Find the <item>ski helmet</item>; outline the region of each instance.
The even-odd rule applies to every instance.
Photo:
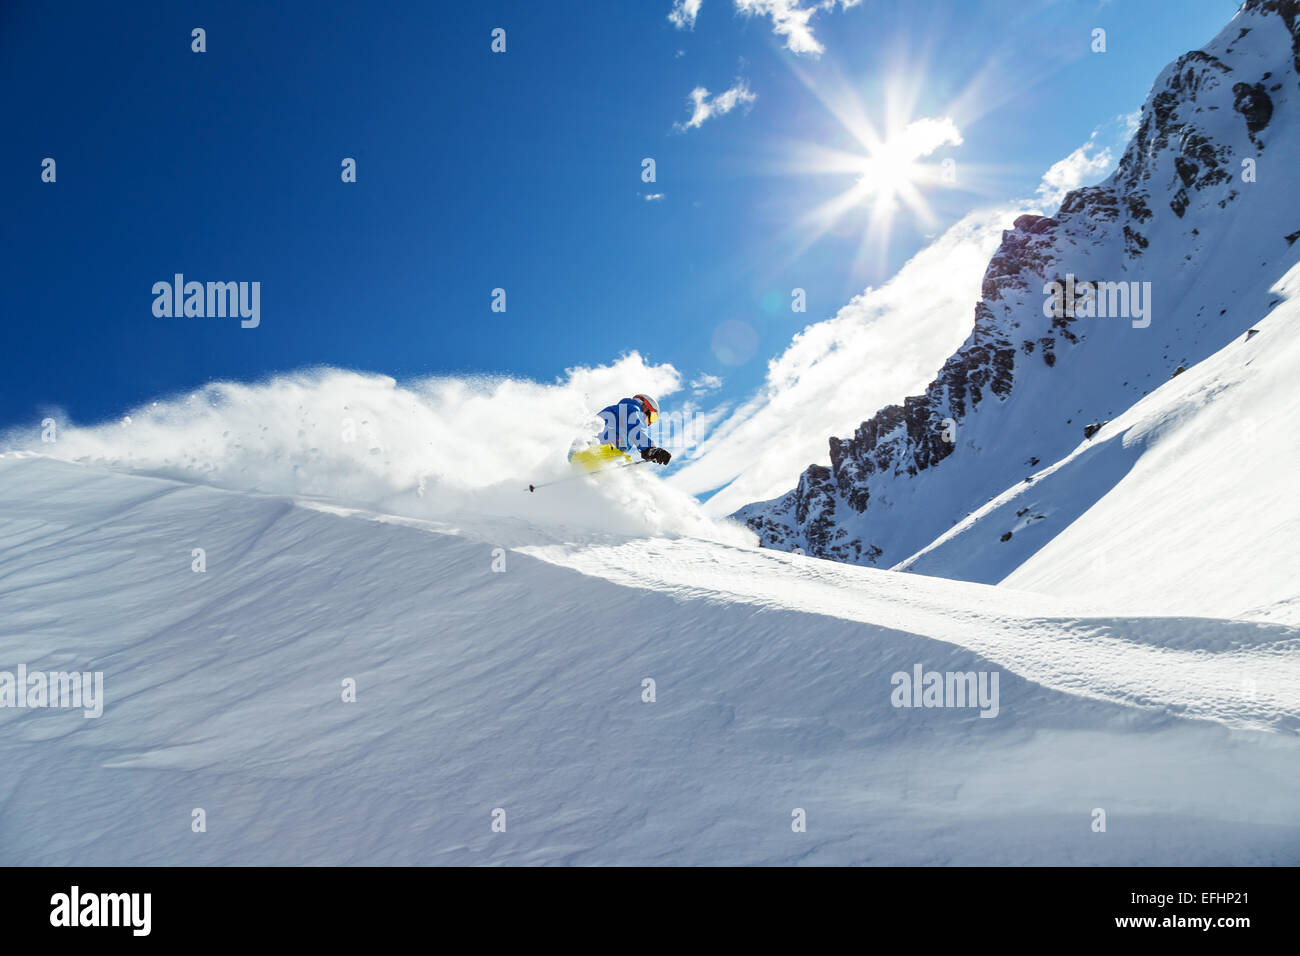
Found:
[[[659,403],[652,397],[642,394],[638,394],[632,397],[638,402],[649,424],[654,424],[658,419],[660,410]]]

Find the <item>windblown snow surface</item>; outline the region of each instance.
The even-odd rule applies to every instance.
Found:
[[[12,434],[0,462],[0,671],[103,671],[103,716],[67,709],[0,708],[0,861],[9,864],[1297,864],[1300,854],[1300,628],[1238,617],[1135,614],[1092,601],[826,562],[757,548],[748,530],[704,518],[695,503],[641,467],[526,491],[527,483],[563,477],[566,442],[607,383],[432,382],[401,386],[389,379],[325,370],[252,385],[220,385],[136,410],[124,423],[60,430],[54,443]],[[996,717],[971,707],[894,707],[892,674],[925,671],[998,674]],[[356,702],[342,700],[346,680],[356,681]]]

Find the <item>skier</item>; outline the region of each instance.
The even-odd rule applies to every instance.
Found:
[[[659,404],[655,399],[644,394],[637,394],[607,407],[598,414],[603,422],[603,429],[593,440],[576,440],[568,458],[577,467],[590,472],[598,471],[616,463],[633,462],[630,451],[638,450],[642,460],[667,465],[672,457],[669,452],[652,444],[649,429],[659,418]]]

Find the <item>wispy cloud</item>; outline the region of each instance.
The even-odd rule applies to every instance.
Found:
[[[811,28],[811,20],[817,14],[837,7],[847,10],[860,4],[861,0],[820,0],[805,6],[803,0],[734,0],[736,11],[749,16],[755,15],[768,17],[772,22],[774,34],[785,38],[785,46],[794,53],[818,56],[824,51],[823,45],[818,41]]]
[[[688,101],[691,105],[691,115],[688,121],[675,123],[675,128],[682,131],[700,127],[704,122],[713,117],[724,115],[739,106],[747,108],[755,102],[757,97],[749,88],[746,80],[738,79],[735,85],[722,93],[711,97],[708,90],[703,87],[697,87],[689,93]]]
[[[712,374],[702,373],[700,376],[690,382],[689,387],[694,390],[695,394],[700,394],[718,389],[723,385],[723,378]]]
[[[662,202],[667,195],[663,193],[651,193],[643,195],[644,200],[648,202]]]
[[[672,8],[667,18],[678,29],[693,30],[703,0],[674,0]]]

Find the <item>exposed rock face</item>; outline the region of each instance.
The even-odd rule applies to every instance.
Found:
[[[1143,107],[1137,129],[1108,181],[1067,194],[1055,216],[1024,215],[1015,220],[986,269],[970,335],[921,394],[875,412],[848,438],[829,438],[830,466],[811,465],[793,490],[776,500],[748,505],[735,514],[759,534],[762,545],[856,563],[893,566],[1004,488],[1027,478],[1026,461],[1054,461],[1079,441],[1079,422],[1105,422],[1183,365],[1195,361],[1245,329],[1250,317],[1232,315],[1232,298],[1212,301],[1200,283],[1220,236],[1238,216],[1243,192],[1255,187],[1242,173],[1242,159],[1263,161],[1287,98],[1300,83],[1300,0],[1248,0],[1229,26],[1204,49],[1187,53],[1162,71]],[[1044,294],[1047,284],[1072,278],[1110,285],[1147,283],[1148,308],[1153,294],[1180,307],[1147,330],[1122,318],[1100,318],[1079,306],[1048,315]],[[1260,259],[1287,253],[1278,240],[1256,232]],[[1114,373],[1115,385],[1093,388]]]
[[[1245,82],[1234,84],[1233,91],[1235,95],[1234,108],[1244,116],[1248,130],[1253,135],[1267,127],[1273,112],[1272,103],[1262,83],[1251,85]]]

